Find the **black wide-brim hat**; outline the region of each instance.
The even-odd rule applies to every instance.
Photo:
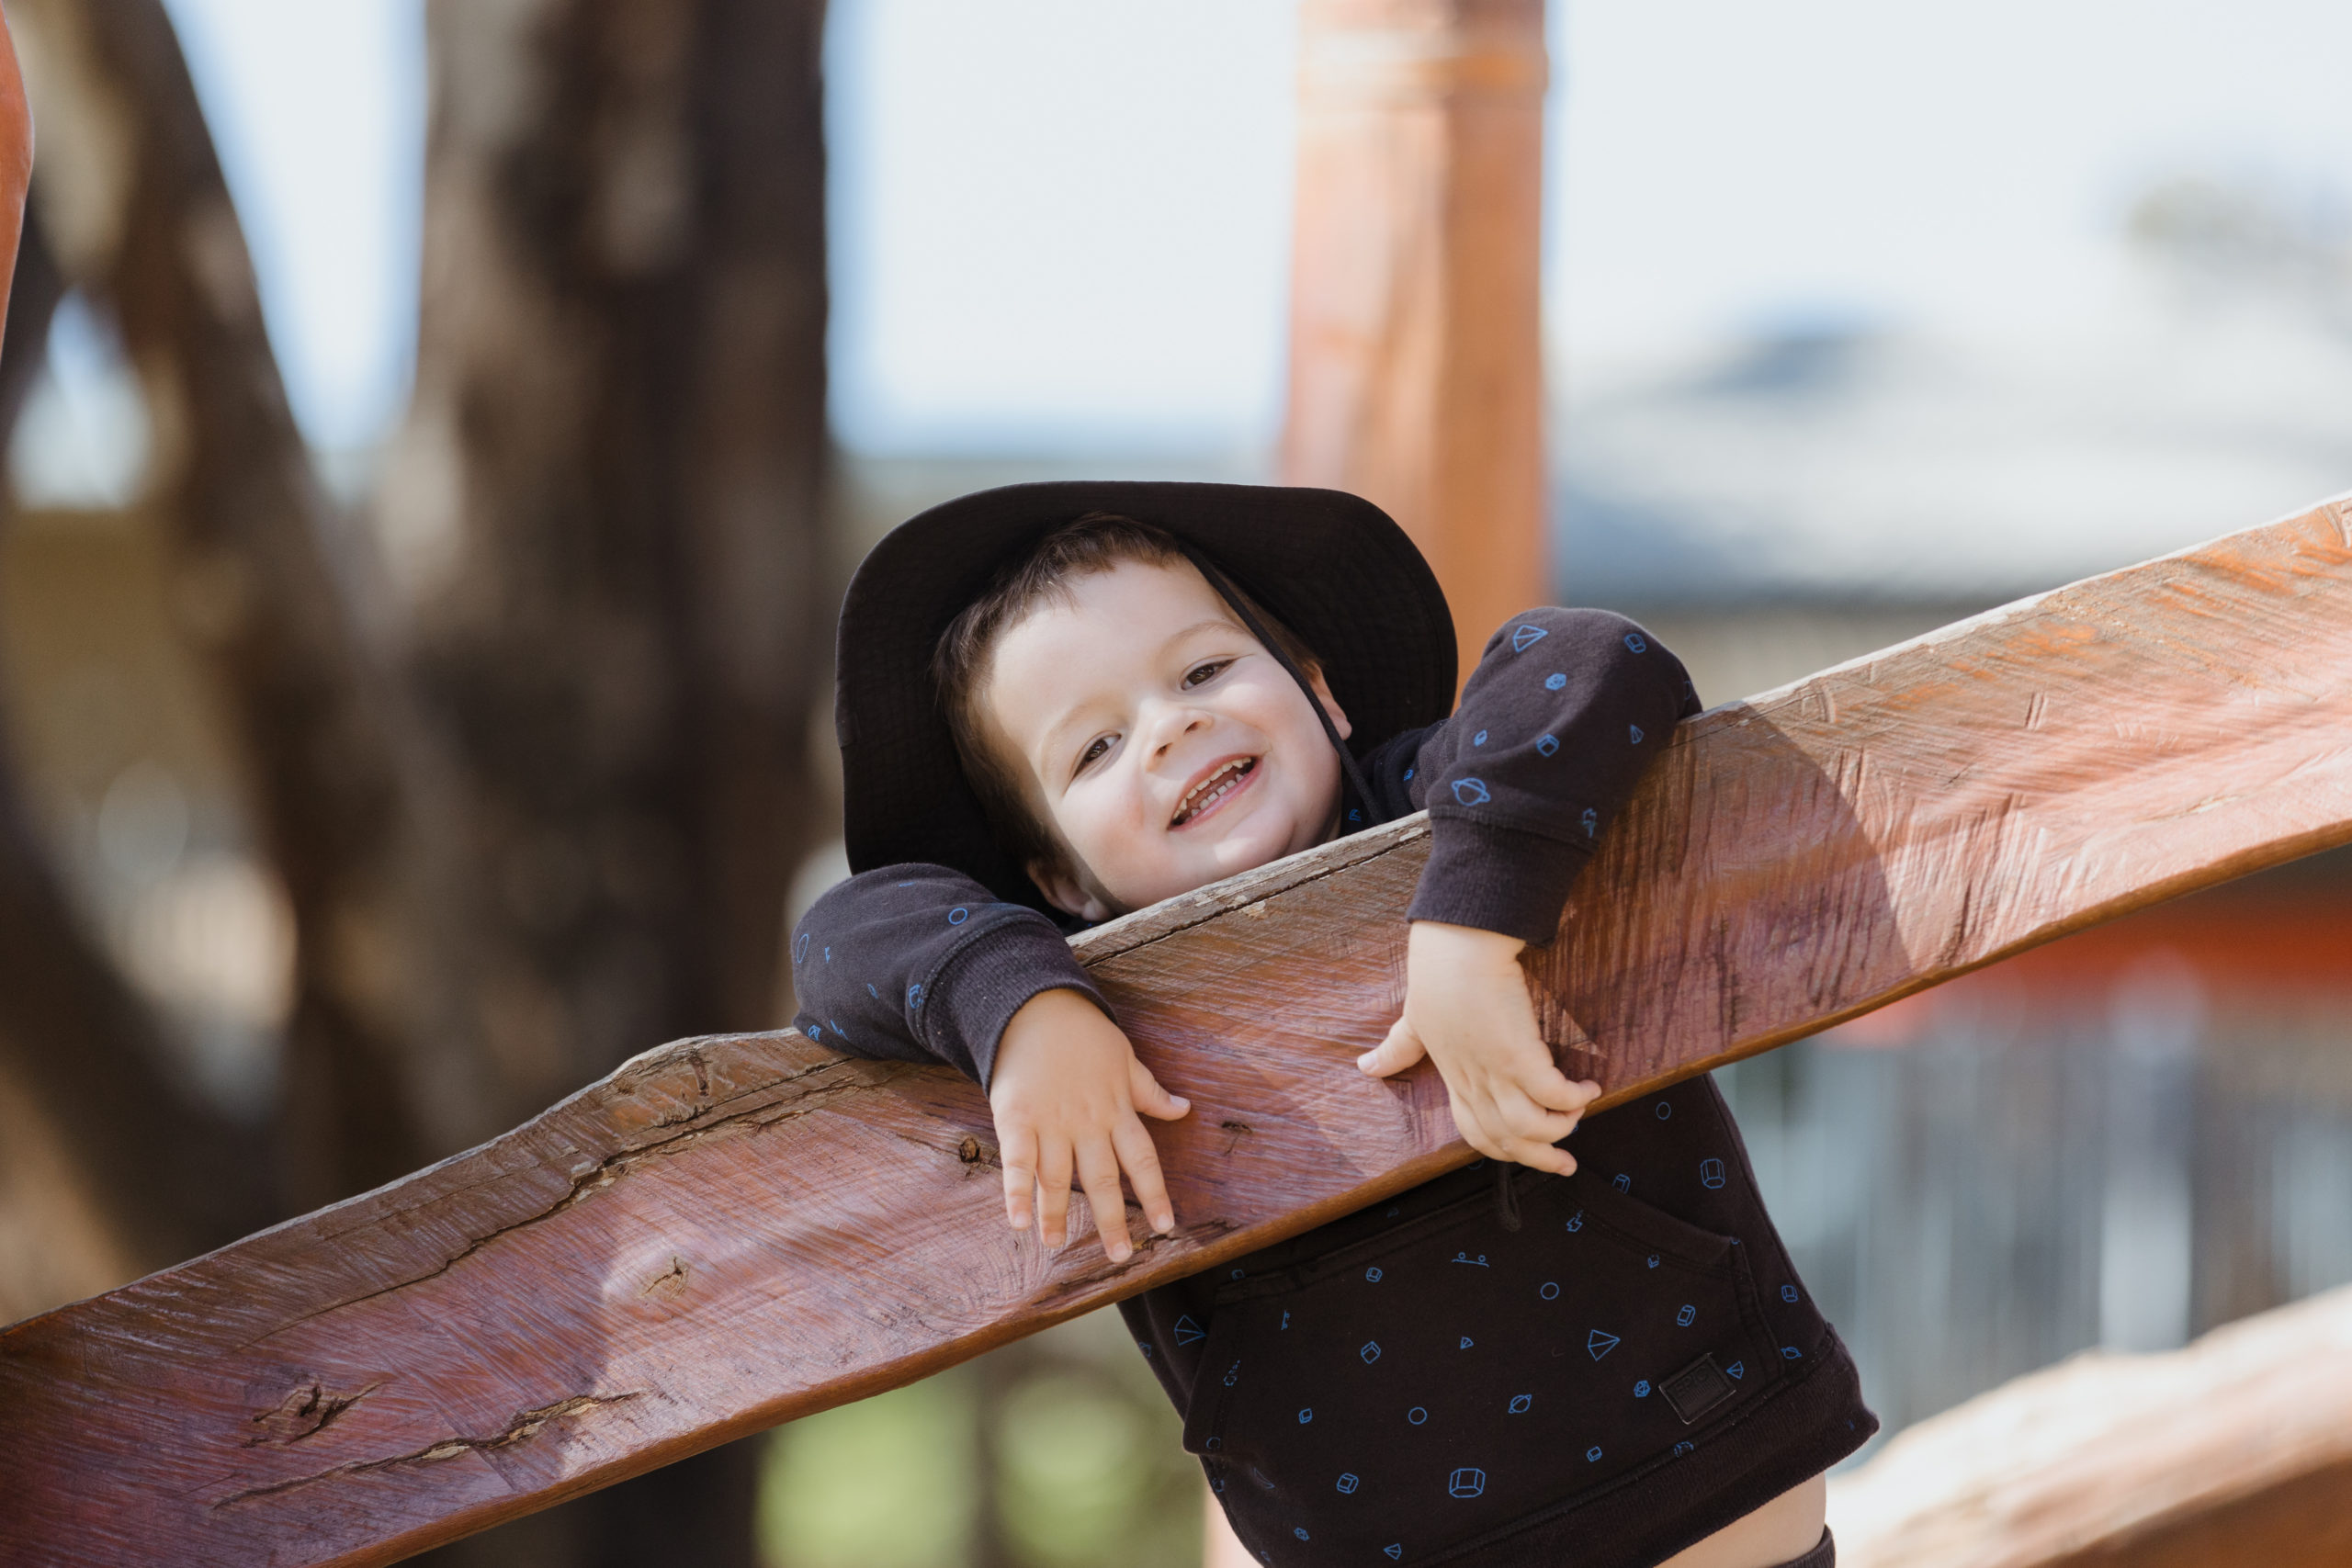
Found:
[[[985,590],[1001,567],[1062,525],[1100,511],[1153,525],[1184,541],[1290,628],[1314,655],[1360,746],[1444,718],[1455,694],[1456,649],[1451,615],[1433,572],[1405,532],[1379,508],[1352,494],[1320,489],[1145,481],[1062,481],[1008,486],[967,495],[922,513],[888,535],[858,567],[845,596],[838,629],[835,725],[843,763],[846,853],[854,872],[911,862],[943,863],[974,877],[1002,899],[1052,912],[1025,873],[999,844],[962,770],[930,667],[934,649],[954,617]]]

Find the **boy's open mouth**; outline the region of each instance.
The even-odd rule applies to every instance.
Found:
[[[1187,791],[1169,824],[1170,829],[1179,828],[1212,810],[1227,797],[1243,786],[1258,762],[1257,757],[1245,756],[1230,759],[1217,766]]]

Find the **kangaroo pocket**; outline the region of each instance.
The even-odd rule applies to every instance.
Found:
[[[1516,1172],[1521,1228],[1505,1230],[1489,1189],[1367,1240],[1221,1290],[1185,1430],[1245,1543],[1268,1563],[1427,1562],[1563,1507],[1692,1450],[1782,1375],[1739,1244],[1679,1221],[1583,1173],[1566,1179]]]

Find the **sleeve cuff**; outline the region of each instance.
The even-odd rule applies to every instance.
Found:
[[[1116,1016],[1073,956],[1064,937],[1042,920],[1019,919],[999,926],[958,948],[932,977],[927,992],[938,1013],[922,1021],[924,1032],[941,1056],[962,1065],[985,1090],[991,1080],[994,1056],[1005,1027],[1023,1005],[1043,991],[1063,987],[1080,992],[1116,1022]]]
[[[1430,821],[1431,851],[1408,912],[1408,918],[1487,930],[1540,945],[1553,941],[1570,887],[1591,856],[1588,849],[1546,836],[1446,816]]]

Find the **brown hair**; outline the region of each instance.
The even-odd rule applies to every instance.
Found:
[[[1159,527],[1117,514],[1095,511],[1045,535],[1026,555],[1006,561],[981,592],[954,618],[934,647],[931,669],[960,762],[996,837],[1018,865],[1064,865],[1064,850],[1051,829],[1033,814],[1021,775],[991,747],[982,690],[994,647],[1001,637],[1049,596],[1069,600],[1071,581],[1132,563],[1164,567],[1190,561],[1174,536]],[[1289,628],[1235,584],[1230,588],[1294,663],[1313,675],[1319,662]]]

